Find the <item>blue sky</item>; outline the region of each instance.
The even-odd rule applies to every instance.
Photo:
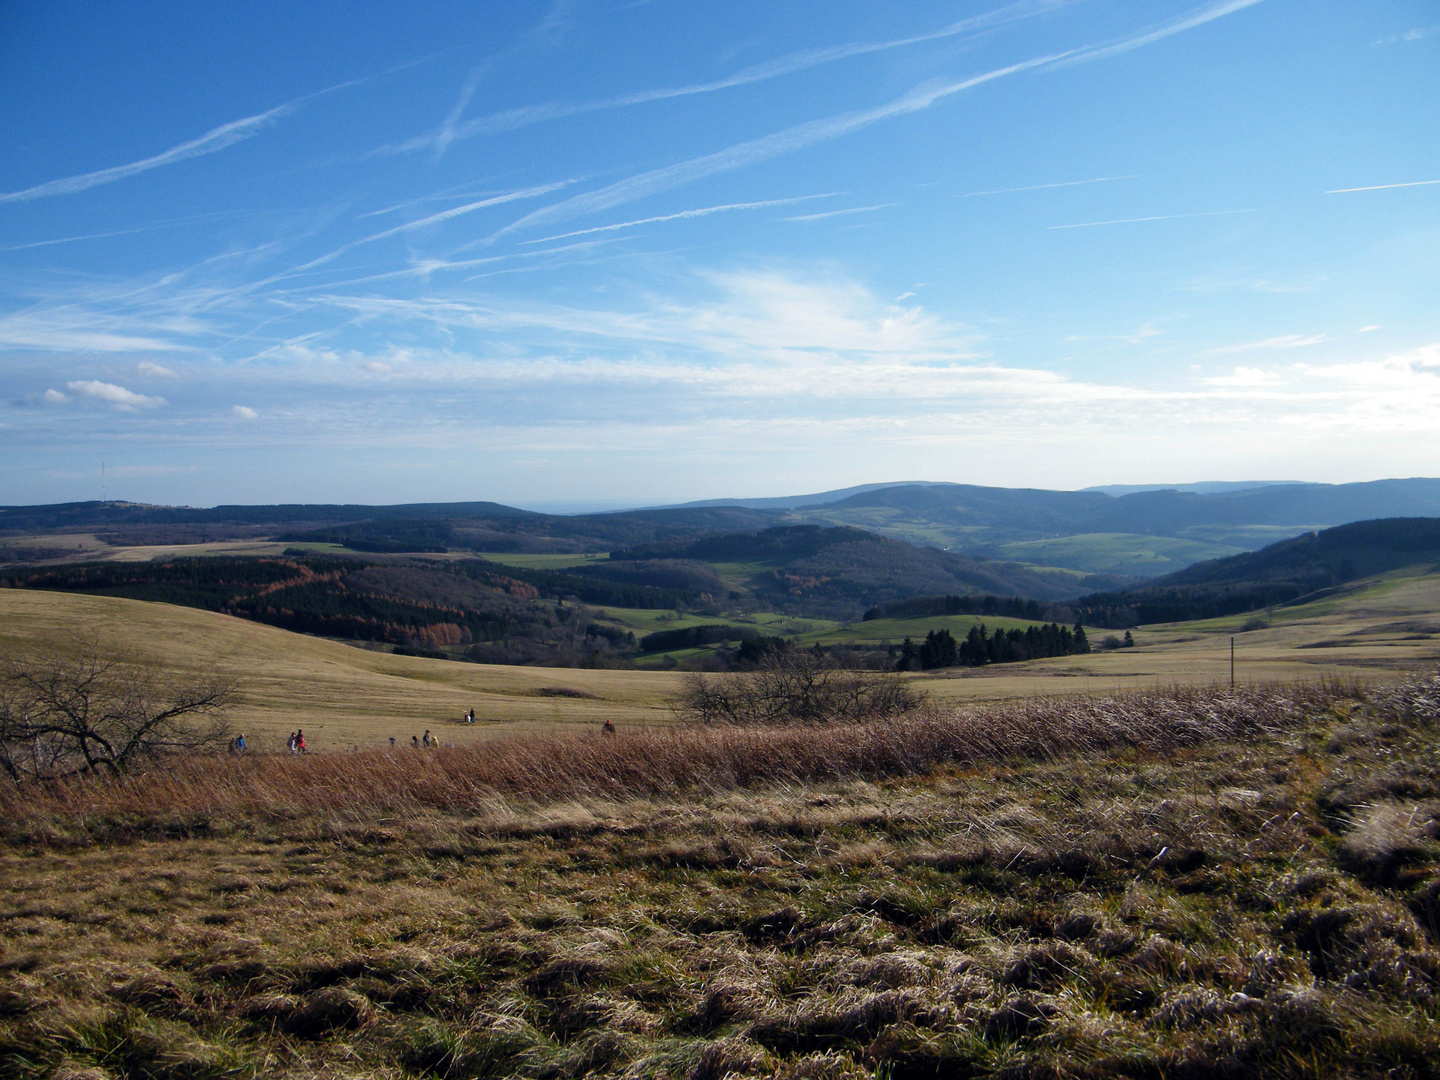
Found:
[[[1032,487],[1270,477],[1335,482],[1440,473],[1440,10],[1431,0],[1309,0],[729,3],[700,2],[48,4],[11,0],[0,11],[0,504],[99,498],[102,462],[109,497],[169,503],[490,499],[519,505],[774,495],[909,478]]]

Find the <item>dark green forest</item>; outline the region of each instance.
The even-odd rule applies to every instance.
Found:
[[[976,667],[1071,655],[1088,654],[1091,650],[1084,627],[1077,622],[1073,629],[1054,623],[1007,630],[997,628],[993,634],[981,623],[972,627],[964,639],[958,642],[948,629],[931,630],[918,646],[907,636],[900,649],[896,670],[930,670],[958,666]]]

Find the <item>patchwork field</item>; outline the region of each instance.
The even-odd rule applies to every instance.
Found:
[[[314,749],[373,747],[431,730],[445,742],[469,742],[505,730],[548,730],[575,725],[670,723],[669,703],[682,678],[674,672],[491,666],[398,656],[290,633],[200,610],[103,597],[0,589],[0,646],[36,645],[64,650],[91,636],[106,650],[123,647],[165,668],[188,670],[208,665],[237,679],[241,691],[235,724],[262,745],[277,746],[294,727],[304,728]],[[1440,576],[1417,571],[1392,574],[1313,604],[1224,620],[1138,629],[1133,648],[1027,663],[909,675],[908,680],[942,704],[1163,685],[1229,682],[1231,637],[1235,638],[1236,674],[1240,682],[1317,678],[1330,671],[1371,678],[1440,665]],[[705,620],[658,612],[636,612],[636,630],[671,628]],[[779,633],[797,621],[775,617],[754,623],[766,633]],[[870,633],[864,622],[847,630],[815,633],[823,639]],[[954,617],[914,623],[914,636],[924,636],[920,627],[948,624]],[[479,724],[460,725],[459,717],[473,706]],[[1105,633],[1092,631],[1092,642],[1099,644]],[[1240,629],[1267,620],[1265,628]]]

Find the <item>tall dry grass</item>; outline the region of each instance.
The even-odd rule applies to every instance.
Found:
[[[929,707],[889,722],[796,728],[755,727],[679,728],[497,740],[459,749],[374,751],[307,756],[264,755],[176,760],[140,775],[0,787],[0,813],[12,838],[78,837],[209,821],[282,820],[321,815],[352,823],[428,810],[481,811],[498,797],[543,800],[595,795],[614,798],[921,773],[943,763],[971,764],[1019,757],[1033,759],[1127,747],[1160,753],[1210,740],[1231,740],[1283,732],[1341,701],[1361,700],[1367,693],[1359,683],[1332,682],[1222,688],[1182,687],[1099,698],[1079,695],[946,710]],[[1388,714],[1433,720],[1440,716],[1440,676],[1387,691],[1379,697]]]

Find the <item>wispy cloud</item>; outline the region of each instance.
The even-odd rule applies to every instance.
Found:
[[[258,412],[254,409],[250,407],[242,405],[234,405],[231,410],[232,415],[239,419],[246,421],[252,421],[258,419]]]
[[[123,229],[0,246],[0,251],[19,251],[131,235],[234,216],[232,213],[198,215]]]
[[[828,141],[891,118],[927,109],[941,100],[979,85],[1053,62],[1057,56],[1044,56],[993,70],[960,81],[930,81],[881,106],[814,120],[709,154],[647,172],[537,210],[493,234],[492,239],[517,231],[611,208],[703,178],[742,167]]]
[[[1049,183],[963,193],[957,197],[966,198],[1051,189],[1071,187],[1139,178],[1139,174],[1100,177],[1081,180]]]
[[[694,209],[568,232],[533,240],[523,241],[522,244],[536,244],[585,235],[613,231],[645,225],[708,216],[716,213],[763,208],[797,203],[836,196],[839,192],[832,192],[779,199],[727,204]]]
[[[454,141],[486,134],[496,134],[576,115],[623,108],[665,100],[705,94],[766,81],[848,58],[989,30],[1073,4],[1078,0],[1021,0],[990,12],[963,19],[927,33],[878,42],[854,43],[795,53],[752,66],[721,79],[677,87],[660,88],[581,103],[545,103],[515,108],[460,123],[457,119],[473,94],[474,74],[465,84],[455,105],[439,130],[384,149],[392,154],[433,148],[440,154]]]
[[[1112,43],[1078,50],[1072,55],[1057,61],[1057,66],[1065,66],[1105,59],[1139,48],[1203,25],[1236,12],[1256,5],[1263,0],[1220,0],[1220,2],[1208,4],[1176,19],[1159,24],[1143,32]]]
[[[1435,34],[1440,33],[1440,26],[1430,26],[1426,27],[1416,27],[1402,33],[1390,34],[1376,40],[1371,44],[1378,46],[1413,42],[1423,40]]]
[[[1256,208],[1246,209],[1224,210],[1148,216],[1060,225],[1047,227],[1048,230],[1061,230],[1171,220],[1190,218],[1234,215],[1261,212]]]
[[[481,82],[494,62],[493,58],[489,58],[472,70],[440,128],[432,138],[436,161],[442,157],[449,146],[459,135],[457,128],[461,117]]]
[[[863,213],[896,206],[901,204],[892,202],[888,203],[848,208],[803,215],[791,216],[780,219],[789,222],[812,221],[845,215]]]
[[[1434,185],[1440,184],[1440,180],[1417,181],[1328,190],[1324,193],[1330,194],[1359,192]]]
[[[1196,354],[1200,356],[1217,356],[1271,350],[1301,348],[1320,344],[1330,339],[1324,334],[1305,335],[1291,334],[1236,345],[1204,350]]]
[[[1257,0],[1223,0],[1117,43],[1045,55],[960,80],[933,80],[916,87],[904,95],[878,107],[817,119],[709,154],[643,173],[535,211],[491,235],[491,241],[514,231],[548,224],[582,214],[597,212],[715,174],[736,169],[852,133],[882,121],[928,109],[940,101],[980,85],[1013,75],[1066,63],[1104,59],[1205,24],[1261,2]]]
[[[111,404],[123,411],[131,411],[161,407],[167,404],[164,398],[136,393],[116,384],[93,380],[67,382],[67,389],[73,394],[97,399]]]
[[[57,305],[50,309],[0,316],[0,346],[25,349],[100,352],[168,351],[179,347],[171,340],[157,334],[183,329],[176,321],[138,319],[107,312]]]
[[[72,194],[182,161],[214,153],[252,137],[308,101],[359,84],[365,79],[347,81],[295,99],[264,112],[221,125],[192,140],[180,144],[158,154],[127,164],[51,181],[24,190],[0,194],[0,203],[21,202],[57,195]]]
[[[279,275],[263,285],[321,266],[358,247],[393,236],[430,227],[482,209],[515,201],[537,197],[559,190],[574,181],[566,180],[508,192],[475,201],[357,239],[315,259],[302,264],[284,275]]]
[[[172,369],[151,361],[142,361],[137,364],[137,370],[140,374],[153,377],[172,378],[178,377],[177,372]]]

